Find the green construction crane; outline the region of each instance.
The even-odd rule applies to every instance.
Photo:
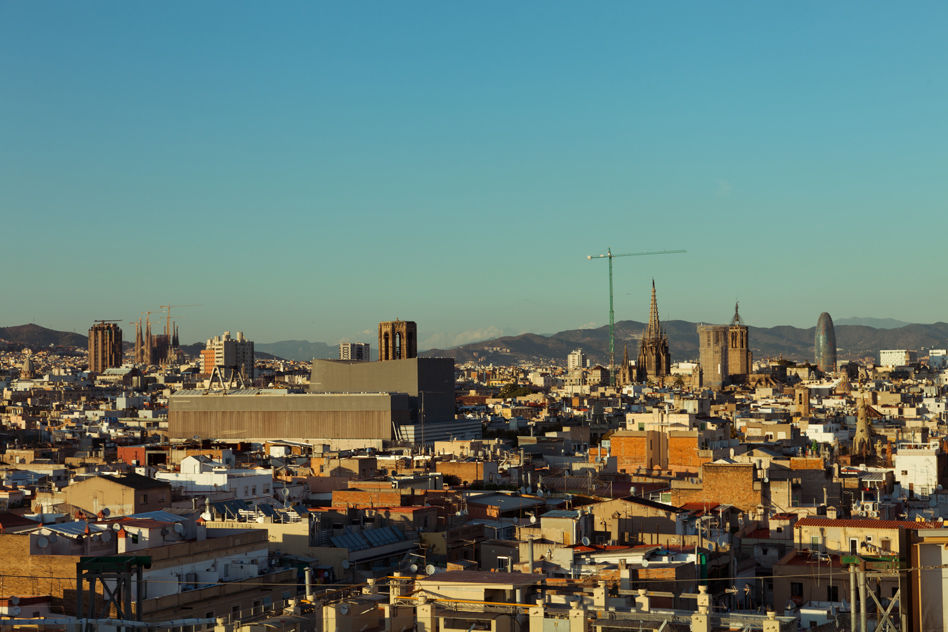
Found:
[[[617,257],[642,256],[685,253],[687,250],[669,250],[637,252],[633,253],[615,254],[611,253],[611,248],[607,248],[607,254],[591,255],[587,256],[587,260],[600,259],[608,259],[609,291],[609,335],[610,371],[610,385],[615,386],[615,368],[614,312],[613,273],[613,259]]]

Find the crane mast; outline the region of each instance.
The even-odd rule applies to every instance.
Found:
[[[613,279],[613,259],[617,257],[648,256],[655,255],[676,254],[685,253],[687,250],[672,250],[646,251],[629,253],[615,254],[611,252],[611,248],[607,248],[606,254],[592,255],[588,255],[586,260],[603,259],[608,259],[609,301],[609,325],[610,385],[615,386],[615,351],[614,328],[614,302]]]

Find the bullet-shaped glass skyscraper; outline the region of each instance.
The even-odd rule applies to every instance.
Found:
[[[832,372],[836,370],[837,358],[836,341],[834,327],[831,316],[824,311],[819,317],[816,328],[815,337],[815,362],[820,370],[824,372]]]

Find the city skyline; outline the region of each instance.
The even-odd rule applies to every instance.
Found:
[[[584,259],[607,250],[687,249],[685,256],[616,262],[616,319],[643,321],[648,283],[655,278],[665,318],[724,323],[736,299],[748,324],[812,327],[818,313],[895,318],[912,322],[944,321],[948,300],[935,293],[946,258],[939,248],[918,247],[947,224],[941,208],[948,85],[941,76],[943,6],[933,3],[902,7],[806,3],[789,7],[690,4],[687,11],[644,5],[484,4],[475,8],[421,2],[411,7],[282,5],[275,11],[217,3],[129,7],[114,3],[63,7],[8,2],[0,7],[1,77],[13,98],[0,100],[0,177],[9,237],[3,261],[26,271],[7,277],[4,322],[82,331],[98,318],[137,319],[138,311],[162,302],[203,304],[179,316],[186,340],[202,340],[227,328],[247,331],[255,340],[357,340],[381,318],[419,321],[419,344],[437,347],[528,331],[546,333],[608,322],[607,285],[603,267]],[[897,288],[899,300],[880,300],[884,288]]]

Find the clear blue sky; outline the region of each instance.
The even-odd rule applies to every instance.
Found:
[[[549,332],[607,321],[606,265],[586,254],[685,247],[689,254],[616,261],[617,319],[647,320],[649,278],[656,278],[662,319],[727,321],[738,298],[749,324],[813,326],[819,314],[891,317],[914,322],[946,321],[948,92],[945,3],[872,2],[278,2],[2,2],[0,6],[0,209],[3,219],[3,326],[30,322],[84,332],[94,318],[132,319],[165,303],[201,304],[178,313],[183,340],[198,340],[226,329],[245,331],[251,339],[373,340],[376,321],[397,318],[418,320],[422,345],[449,344],[497,333]]]

